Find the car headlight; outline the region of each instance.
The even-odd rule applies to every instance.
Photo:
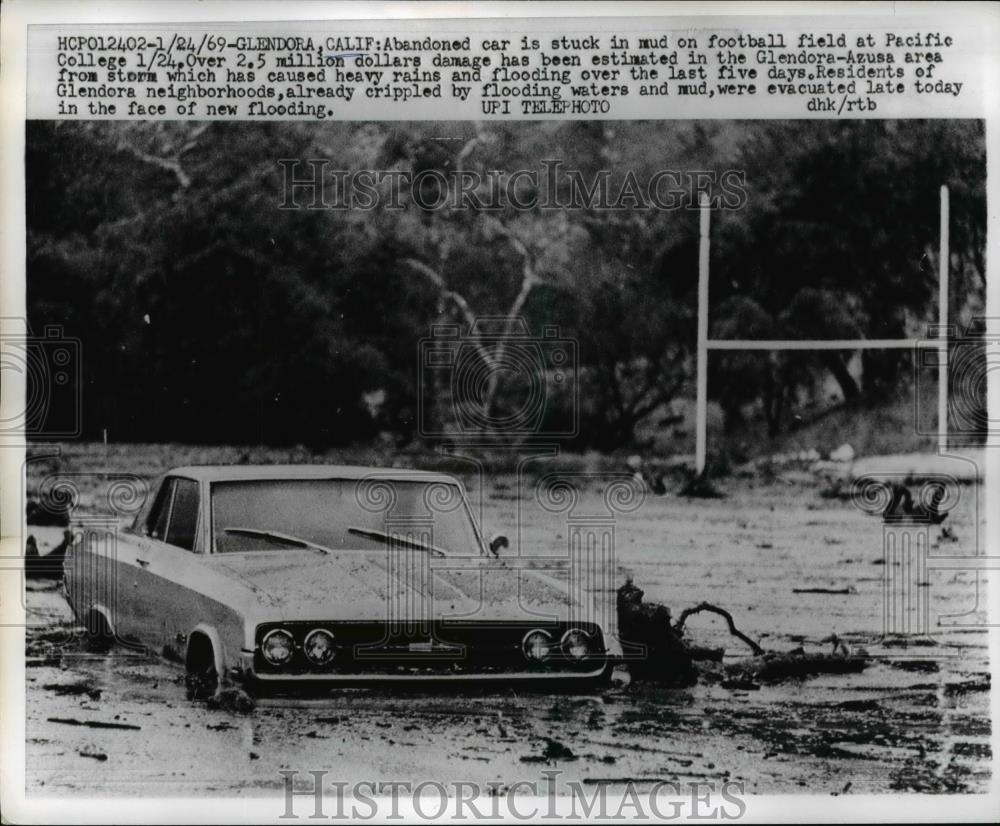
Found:
[[[585,632],[579,629],[570,629],[563,636],[561,642],[561,647],[564,654],[569,658],[575,660],[581,660],[590,654],[590,636]]]
[[[549,633],[541,629],[536,629],[529,632],[524,638],[522,644],[524,655],[528,660],[539,662],[548,658],[552,645],[552,638]]]
[[[306,656],[312,663],[321,666],[329,664],[336,656],[334,635],[327,630],[319,628],[312,631],[306,636],[303,647]]]
[[[266,661],[273,665],[278,666],[286,664],[292,657],[294,653],[294,641],[292,635],[284,629],[274,629],[264,636],[261,646],[261,652]]]

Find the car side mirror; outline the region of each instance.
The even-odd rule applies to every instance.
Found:
[[[489,544],[489,549],[494,556],[499,556],[500,550],[509,548],[510,544],[508,539],[505,535],[499,534],[494,534],[491,538]]]

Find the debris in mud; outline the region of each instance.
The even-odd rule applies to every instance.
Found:
[[[912,637],[904,635],[883,638],[880,642],[883,647],[892,648],[927,647],[933,647],[938,644],[932,639],[925,637]]]
[[[939,544],[947,542],[952,543],[959,541],[957,536],[949,526],[943,526],[937,540],[938,545]]]
[[[851,700],[843,701],[833,704],[833,708],[841,709],[846,711],[869,712],[879,711],[882,707],[880,701],[873,699],[862,699],[858,700]]]
[[[644,592],[629,578],[618,591],[619,628],[624,646],[644,646],[644,658],[629,661],[629,670],[635,679],[690,685],[697,681],[699,673],[694,666],[695,661],[708,663],[702,669],[702,675],[719,681],[723,687],[741,690],[757,690],[758,683],[821,674],[859,673],[870,663],[868,653],[863,650],[853,651],[835,633],[823,641],[833,643],[832,653],[807,653],[801,646],[789,652],[767,652],[756,642],[737,628],[731,614],[724,609],[706,602],[684,610],[675,624],[670,622],[670,610],[662,604],[643,602]],[[704,649],[690,644],[682,637],[687,617],[701,612],[715,613],[724,618],[730,633],[742,641],[751,649],[753,656],[734,664],[722,666],[723,649]]]
[[[104,762],[108,760],[108,756],[106,753],[87,750],[82,750],[77,753],[82,757],[86,757],[94,759],[100,762]]]
[[[632,678],[691,685],[697,680],[691,657],[680,636],[672,626],[670,610],[662,604],[643,602],[644,592],[629,579],[617,591],[618,622],[621,638],[630,650],[626,650],[626,656],[641,656],[641,659],[629,659],[629,670]]]
[[[897,483],[889,483],[890,501],[882,515],[885,523],[922,524],[940,524],[948,517],[949,511],[939,511],[940,503],[944,500],[946,491],[944,484],[936,483],[932,485],[932,491],[927,502],[919,501],[915,504],[913,496],[908,488]]]
[[[93,700],[98,700],[101,696],[101,690],[94,687],[86,683],[72,683],[66,684],[55,683],[41,686],[43,690],[51,691],[60,696],[73,696],[86,695]]]
[[[869,661],[866,656],[816,653],[807,653],[799,649],[785,653],[771,652],[730,667],[730,672],[745,674],[749,678],[761,681],[778,681],[795,677],[806,677],[821,674],[836,674],[859,673],[867,666]]]
[[[989,744],[984,743],[962,742],[956,742],[952,747],[952,754],[960,756],[968,757],[985,760],[990,760],[992,757],[992,750]]]
[[[235,726],[228,722],[224,721],[217,724],[206,724],[206,729],[215,731],[219,731],[232,730],[236,728]]]
[[[686,758],[674,757],[666,757],[665,759],[671,762],[675,763],[684,768],[690,767],[694,765],[694,760]]]
[[[555,760],[575,761],[579,758],[567,747],[558,741],[546,737],[546,744],[542,754],[526,756],[521,757],[520,761],[526,763],[543,763]]]
[[[81,726],[103,729],[130,730],[141,730],[140,726],[131,724],[86,720],[82,721],[75,718],[64,718],[48,717],[46,721],[68,725]]]
[[[950,695],[959,694],[965,694],[973,692],[989,692],[991,687],[991,674],[984,674],[976,679],[968,681],[946,683],[944,689],[945,693]]]
[[[857,594],[857,590],[852,586],[848,586],[843,588],[828,588],[820,587],[798,588],[793,588],[793,593],[798,594],[816,594],[839,595],[852,595]]]
[[[242,689],[237,687],[222,688],[206,700],[207,707],[211,709],[228,711],[236,713],[248,713],[254,710],[256,703],[252,697]]]

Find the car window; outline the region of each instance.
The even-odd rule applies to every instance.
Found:
[[[166,479],[161,485],[152,508],[146,521],[146,534],[154,538],[162,539],[165,535],[174,483],[174,479]]]
[[[460,488],[456,484],[413,480],[373,478],[369,480],[339,479],[281,479],[214,482],[211,486],[211,512],[214,552],[288,551],[308,542],[332,549],[356,550],[378,549],[405,540],[418,548],[425,544],[447,555],[478,555],[480,542]]]
[[[177,479],[174,483],[174,491],[173,502],[165,542],[190,551],[194,548],[198,516],[199,498],[199,487],[197,481],[186,479]]]

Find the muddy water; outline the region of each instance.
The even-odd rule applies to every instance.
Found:
[[[324,700],[264,702],[250,715],[238,715],[186,702],[180,671],[162,662],[117,651],[113,656],[86,656],[72,639],[70,612],[59,591],[33,584],[29,593],[26,762],[29,794],[270,794],[284,787],[278,770],[327,770],[336,780],[428,780],[510,784],[557,768],[565,779],[651,785],[660,780],[742,780],[750,792],[862,793],[895,791],[985,791],[990,779],[989,671],[983,617],[985,580],[965,570],[931,570],[919,593],[926,591],[933,625],[930,635],[900,639],[883,637],[883,525],[840,501],[822,499],[811,485],[733,483],[726,500],[690,502],[670,496],[649,498],[638,511],[614,520],[618,576],[632,575],[650,597],[670,605],[675,612],[704,599],[729,609],[741,629],[770,650],[828,651],[830,632],[866,648],[876,659],[862,674],[820,676],[732,691],[706,679],[688,690],[641,684],[570,697],[508,690],[473,694],[342,690]],[[487,531],[501,530],[534,553],[558,553],[572,530],[571,518],[554,516],[506,484],[488,489],[482,503]],[[931,528],[934,555],[972,554],[982,506],[967,496],[947,522],[958,541],[940,540],[940,528]],[[698,615],[688,621],[689,636],[703,645],[725,645],[729,661],[747,654],[716,616]],[[581,498],[580,507],[599,509],[604,499],[596,488]],[[824,589],[848,593],[796,593],[796,589]]]

